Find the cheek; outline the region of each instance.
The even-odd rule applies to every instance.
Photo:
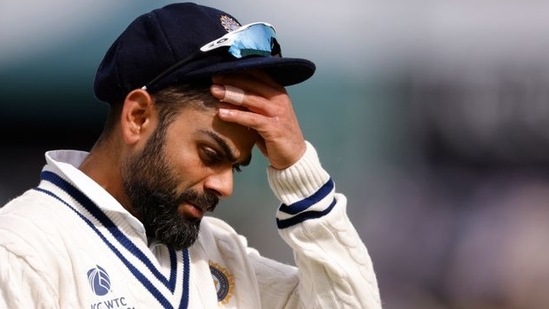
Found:
[[[202,162],[196,149],[188,149],[188,146],[187,149],[181,150],[168,150],[167,157],[169,160],[170,168],[182,185],[187,187],[192,186],[201,181],[207,175],[208,169]]]

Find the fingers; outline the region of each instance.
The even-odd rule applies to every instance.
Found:
[[[247,73],[224,75],[218,75],[213,78],[213,83],[219,85],[230,85],[242,89],[246,94],[251,93],[262,97],[269,98],[279,93],[287,93],[284,87],[278,84],[267,75],[260,72],[249,72]]]
[[[257,114],[252,113],[240,110],[228,108],[219,108],[218,113],[221,118],[226,121],[234,122],[246,127],[255,129],[255,130],[259,131],[264,122],[263,118],[257,117]]]
[[[228,106],[222,106],[222,109],[231,109],[226,111],[222,111],[222,116],[226,116],[225,119],[232,118],[230,120],[262,132],[261,125],[268,123],[275,123],[282,119],[289,121],[294,120],[295,116],[290,98],[284,88],[259,73],[253,75],[249,74],[238,74],[227,76],[218,76],[214,78],[214,84],[211,88],[212,94],[222,102],[231,104],[238,108],[232,109]]]
[[[267,116],[275,116],[279,115],[280,105],[291,105],[285,88],[277,84],[267,77],[256,73],[255,75],[249,74],[242,74],[226,76],[216,76],[213,80],[214,84],[211,89],[212,94],[221,101],[227,103],[242,107],[252,112],[258,113]]]
[[[242,105],[243,102],[245,97],[245,93],[243,89],[238,88],[231,85],[225,85],[224,88],[223,99],[222,97],[220,101],[230,103],[236,105]]]
[[[255,94],[250,92],[246,92],[242,89],[231,85],[213,85],[211,89],[212,94],[222,102],[231,104],[236,107],[238,107],[242,110],[246,110],[257,113],[265,115],[272,115],[274,107],[268,100]]]

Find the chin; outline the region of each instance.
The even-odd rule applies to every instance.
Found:
[[[195,243],[198,237],[201,219],[193,218],[184,218],[176,224],[172,221],[171,224],[167,224],[159,227],[154,234],[156,235],[155,239],[161,243],[165,244],[169,248],[176,250],[180,250],[187,249]]]

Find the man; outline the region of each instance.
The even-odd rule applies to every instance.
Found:
[[[110,110],[103,132],[90,152],[63,150],[47,152],[40,184],[4,206],[0,211],[0,308],[19,308],[380,308],[378,287],[368,252],[346,215],[346,198],[334,191],[334,183],[321,165],[313,146],[305,141],[284,86],[302,82],[314,74],[314,64],[305,59],[283,58],[272,27],[264,22],[242,26],[230,15],[216,9],[189,3],[169,5],[138,17],[119,37],[108,51],[97,72],[94,89],[97,98],[110,104]],[[264,257],[246,244],[246,240],[221,220],[203,214],[214,210],[219,199],[230,196],[233,188],[233,173],[251,160],[251,152],[256,144],[269,161],[268,176],[273,192],[281,202],[276,218],[280,234],[295,253],[296,266],[282,264]]]

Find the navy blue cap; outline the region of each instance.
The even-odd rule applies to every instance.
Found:
[[[107,52],[97,71],[94,86],[95,95],[99,100],[111,103],[122,101],[129,92],[143,86],[169,67],[197,52],[203,45],[224,35],[230,30],[231,23],[239,27],[241,24],[231,15],[217,9],[192,3],[173,3],[142,15],[135,19],[114,42]],[[235,72],[251,69],[261,69],[268,73],[281,85],[288,86],[305,81],[314,74],[315,66],[310,60],[296,58],[274,57],[252,57],[237,59],[226,53],[209,53],[205,57],[201,57],[181,67],[155,83],[155,89],[148,89],[153,92],[171,85],[207,78],[215,74]]]

